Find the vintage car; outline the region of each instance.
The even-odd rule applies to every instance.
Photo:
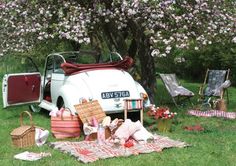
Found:
[[[138,99],[143,98],[145,106],[149,106],[150,103],[146,92],[142,86],[132,78],[132,77],[126,70],[132,66],[132,59],[128,57],[123,59],[118,53],[112,53],[106,56],[106,58],[99,56],[93,52],[79,52],[68,52],[54,53],[47,56],[42,77],[37,67],[33,70],[34,63],[31,63],[30,72],[10,74],[5,74],[3,78],[2,90],[3,94],[3,106],[5,107],[22,104],[31,104],[30,106],[33,111],[37,111],[35,103],[41,107],[50,111],[54,108],[59,108],[64,107],[69,108],[72,112],[76,112],[74,105],[81,103],[84,100],[98,100],[103,110],[107,113],[117,113],[124,110],[124,99]]]

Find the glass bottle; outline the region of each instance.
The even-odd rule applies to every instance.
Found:
[[[105,128],[101,125],[103,124],[99,124],[98,126],[97,133],[97,143],[101,145],[102,144],[105,142]]]

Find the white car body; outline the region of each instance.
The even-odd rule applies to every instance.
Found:
[[[39,72],[15,74],[6,74],[3,79],[3,103],[4,107],[9,107],[7,106],[29,103],[41,102],[40,106],[51,111],[53,106],[58,108],[63,107],[69,108],[72,112],[76,112],[74,105],[81,103],[82,100],[98,100],[103,110],[107,113],[116,113],[124,111],[124,99],[139,99],[148,94],[138,82],[137,83],[127,71],[117,68],[110,68],[86,70],[76,73],[68,75],[61,69],[60,64],[67,62],[63,54],[71,54],[69,53],[56,53],[48,55],[46,60],[44,74],[42,77]],[[15,99],[14,92],[21,96],[23,86],[29,89],[27,93],[34,93],[32,96],[37,96],[31,99],[27,98],[26,102],[23,98],[20,100]],[[13,90],[18,84],[14,83],[14,77],[17,76],[22,77],[20,82],[24,82],[21,86],[21,91]],[[150,103],[148,98],[145,98],[145,105],[149,106]],[[38,81],[38,77],[41,77],[40,85],[36,85]],[[13,77],[12,85],[7,81]],[[71,52],[74,54],[81,54],[77,52]],[[52,106],[45,106],[45,103]],[[35,77],[31,80],[30,76]],[[35,94],[40,92],[39,96]],[[119,56],[120,60],[123,59]]]

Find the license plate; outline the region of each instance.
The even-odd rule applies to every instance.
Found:
[[[130,97],[130,95],[129,91],[114,91],[110,92],[102,92],[101,95],[102,99],[118,98]]]

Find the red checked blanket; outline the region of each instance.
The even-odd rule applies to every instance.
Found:
[[[49,143],[49,146],[54,147],[52,148],[57,149],[65,153],[67,153],[73,156],[78,160],[82,161],[83,163],[87,163],[96,161],[96,160],[109,158],[113,157],[124,156],[137,155],[143,153],[159,152],[163,150],[162,149],[166,148],[177,147],[184,147],[189,146],[185,143],[180,141],[173,140],[167,137],[156,135],[155,138],[152,143],[136,144],[133,146],[129,148],[127,148],[123,146],[118,146],[111,143],[107,143],[102,145],[97,144],[96,141],[92,141],[70,142],[53,142]]]
[[[204,111],[194,110],[190,110],[189,109],[188,114],[200,117],[223,117],[229,119],[236,119],[236,112],[227,112],[216,110]]]

